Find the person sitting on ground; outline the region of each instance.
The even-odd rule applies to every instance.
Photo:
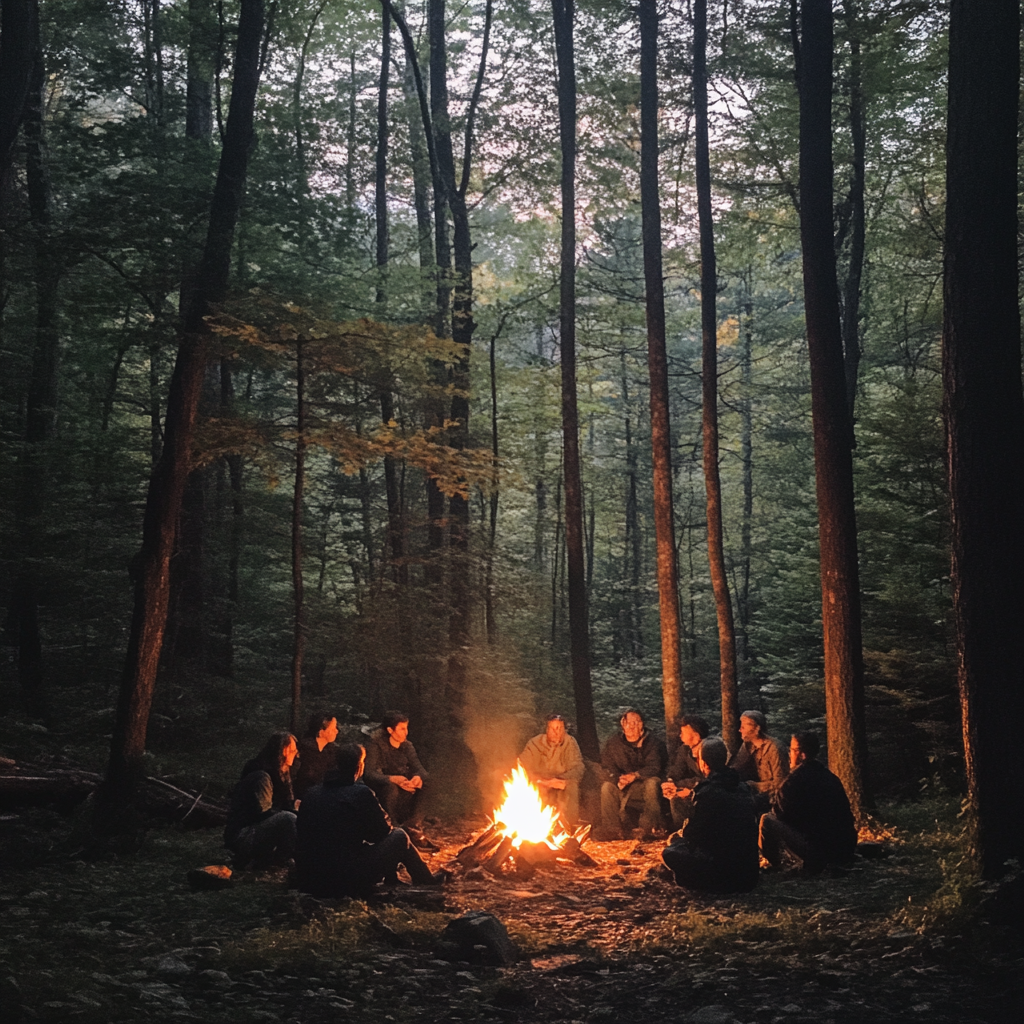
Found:
[[[567,733],[565,720],[561,715],[553,714],[547,718],[545,732],[533,737],[526,745],[519,757],[519,761],[532,782],[538,789],[545,804],[555,807],[569,826],[575,828],[579,819],[580,782],[585,772],[585,765],[577,741]]]
[[[384,714],[380,726],[370,735],[366,750],[365,782],[374,792],[393,823],[403,827],[422,849],[437,849],[419,830],[417,813],[428,774],[418,758],[415,748],[409,738],[409,716],[399,711],[389,711]]]
[[[449,875],[445,871],[431,872],[403,829],[392,827],[383,808],[371,789],[362,783],[366,753],[360,744],[345,744],[336,749],[336,769],[328,771],[322,784],[312,787],[301,803],[297,821],[296,880],[299,890],[319,898],[366,897],[379,882],[396,882],[398,865],[404,865],[415,885],[441,885]]]
[[[233,852],[235,868],[242,869],[251,863],[258,868],[287,864],[294,854],[296,821],[294,797],[290,774],[298,749],[295,738],[290,732],[275,732],[270,737],[261,752],[244,766],[240,780],[233,790],[224,835],[224,844]]]
[[[759,873],[757,822],[753,810],[754,796],[735,771],[727,766],[728,750],[720,737],[709,737],[701,743],[698,753],[698,766],[705,778],[695,786],[692,797],[693,807],[682,833],[674,836],[662,855],[664,863],[673,871],[677,885],[691,889],[719,893],[749,892],[757,885]]]
[[[601,763],[606,776],[601,788],[601,826],[597,840],[613,840],[621,837],[626,820],[627,807],[633,807],[640,810],[639,827],[646,835],[657,834],[663,827],[660,803],[661,784],[667,753],[663,743],[646,730],[642,716],[636,709],[628,709],[620,719],[621,730],[609,738],[602,751]]]
[[[692,790],[702,778],[697,762],[697,751],[703,739],[710,734],[710,726],[701,716],[685,715],[680,719],[680,744],[667,770],[667,781],[662,784],[662,797],[668,800],[673,827],[677,829],[682,827],[692,811]]]
[[[766,718],[759,710],[743,711],[740,720],[740,735],[742,744],[730,762],[730,767],[734,768],[755,794],[755,813],[759,815],[770,810],[772,798],[782,784],[789,771],[776,740],[768,735]]]
[[[827,865],[848,865],[854,858],[858,837],[848,797],[840,779],[816,758],[820,749],[819,736],[813,732],[798,732],[792,735],[790,746],[790,773],[774,797],[772,811],[761,817],[759,842],[761,853],[773,868],[781,868],[783,851],[787,849],[801,860],[804,872],[811,875],[820,873]]]
[[[301,799],[309,788],[323,781],[326,771],[333,766],[336,755],[336,749],[333,745],[338,735],[337,716],[325,711],[311,716],[308,722],[307,733],[299,742],[299,752],[298,767],[293,783],[296,796]]]

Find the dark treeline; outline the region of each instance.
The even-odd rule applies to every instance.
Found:
[[[1003,251],[965,228],[944,236],[946,196],[960,195],[957,217],[1008,232],[1016,198],[982,214],[962,197],[1003,194],[972,182],[981,165],[1016,182],[1016,122],[977,128],[969,91],[986,39],[958,39],[944,9],[911,0],[716,3],[515,0],[499,4],[198,0],[3,0],[0,28],[0,603],[3,607],[0,700],[11,731],[41,723],[82,761],[122,760],[146,771],[145,747],[170,770],[231,774],[209,747],[216,732],[244,743],[322,703],[375,716],[394,704],[409,712],[426,753],[487,771],[513,750],[539,711],[574,709],[588,751],[626,704],[657,722],[684,709],[721,717],[730,743],[738,709],[756,707],[785,728],[826,723],[832,762],[862,809],[876,796],[913,796],[924,786],[962,787],[961,671],[973,806],[985,817],[991,694],[1019,690],[1021,659],[992,669],[969,651],[1000,646],[1004,631],[971,589],[979,564],[1012,567],[1009,537],[982,555],[970,538],[1003,536],[972,515],[982,449],[1020,469],[1020,375],[1003,397],[979,382],[1021,363],[1015,262],[977,280],[956,277],[975,252]],[[992,332],[977,310],[1001,308],[1004,352],[973,356],[965,339]],[[183,435],[177,374],[191,351],[195,424]],[[1021,842],[978,832],[989,873]],[[990,0],[1008,26],[1000,37],[1016,56],[1016,6]],[[1002,525],[1020,520],[1019,473],[997,515]],[[943,419],[943,315],[952,345],[946,367],[949,465]],[[152,615],[161,620],[148,663],[137,646]],[[234,111],[252,88],[251,135]],[[1005,71],[1006,111],[1016,111],[1015,71]],[[979,404],[995,419],[971,426]]]

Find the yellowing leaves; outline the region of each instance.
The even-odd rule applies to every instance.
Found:
[[[739,333],[739,319],[735,316],[729,316],[718,325],[717,332],[717,345],[720,347],[726,347],[733,346],[738,341]]]

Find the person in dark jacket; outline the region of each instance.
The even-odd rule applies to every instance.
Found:
[[[762,854],[775,869],[781,867],[783,851],[787,849],[802,861],[804,871],[809,874],[819,874],[827,865],[848,865],[854,858],[858,837],[848,797],[839,778],[817,759],[820,748],[819,738],[815,732],[798,732],[792,736],[790,746],[790,773],[774,797],[772,811],[763,815],[760,822],[760,848]]]
[[[682,834],[677,834],[663,852],[663,862],[674,872],[676,883],[683,887],[717,893],[749,892],[756,887],[759,875],[758,836],[753,794],[733,769],[727,767],[728,751],[720,737],[709,737],[703,741],[699,749],[698,765],[706,778],[695,786],[693,793],[693,808]]]
[[[289,732],[276,732],[269,738],[262,751],[244,766],[240,780],[233,790],[224,835],[224,843],[233,853],[235,867],[241,869],[252,863],[258,867],[287,863],[294,854],[295,842],[295,803],[290,774],[298,749],[295,737]]]
[[[761,814],[770,810],[772,800],[788,773],[787,762],[777,741],[767,733],[767,722],[764,714],[757,710],[743,711],[740,720],[740,732],[742,743],[730,763],[730,767],[734,768],[754,793],[756,814]]]
[[[662,785],[662,797],[668,801],[673,827],[679,829],[684,825],[692,810],[692,790],[703,777],[697,764],[697,753],[701,743],[710,733],[710,726],[701,716],[685,715],[680,719],[680,744],[667,769],[667,779]]]
[[[365,782],[373,791],[393,822],[402,826],[415,823],[420,800],[429,776],[419,759],[415,748],[409,738],[409,716],[399,711],[389,711],[383,716],[380,727],[372,733],[366,746]]]
[[[667,754],[664,744],[646,730],[642,716],[636,709],[628,709],[620,719],[621,730],[608,739],[602,751],[601,764],[606,776],[601,789],[602,826],[597,837],[598,841],[619,839],[626,824],[626,808],[633,807],[640,811],[639,826],[646,834],[657,833],[663,826],[660,803],[661,785]]]
[[[337,748],[337,768],[328,772],[323,783],[310,789],[301,804],[297,822],[296,879],[299,890],[320,898],[363,897],[382,881],[395,882],[398,865],[405,865],[413,883],[419,885],[442,884],[448,876],[445,871],[431,872],[402,828],[393,828],[373,791],[361,781],[365,764],[365,749],[359,744],[349,744]]]
[[[306,735],[299,741],[298,769],[295,774],[294,785],[295,796],[301,799],[309,788],[322,782],[327,771],[334,766],[336,755],[335,741],[338,735],[337,716],[325,711],[313,715],[309,718]]]

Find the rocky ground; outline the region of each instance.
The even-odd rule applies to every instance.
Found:
[[[43,810],[0,819],[0,1020],[7,1024],[23,1021],[207,1021],[214,1022],[439,1021],[688,1022],[692,1024],[753,1024],[757,1022],[1017,1022],[1024,1007],[1024,952],[1019,933],[991,912],[1002,897],[970,883],[956,864],[962,842],[943,807],[920,805],[890,811],[894,825],[881,830],[892,854],[883,861],[865,861],[843,878],[765,877],[756,893],[741,898],[699,899],[660,877],[660,844],[587,843],[596,868],[562,864],[538,872],[529,882],[458,874],[440,893],[400,888],[370,903],[319,904],[288,889],[285,873],[242,873],[224,891],[192,892],[186,881],[188,869],[225,858],[214,832],[151,831],[138,848],[94,862],[67,859],[69,823]],[[447,949],[441,936],[448,921],[472,910],[488,910],[506,925],[520,956],[511,966],[490,966]],[[430,865],[448,865],[482,821],[432,825],[431,833],[441,846]]]

